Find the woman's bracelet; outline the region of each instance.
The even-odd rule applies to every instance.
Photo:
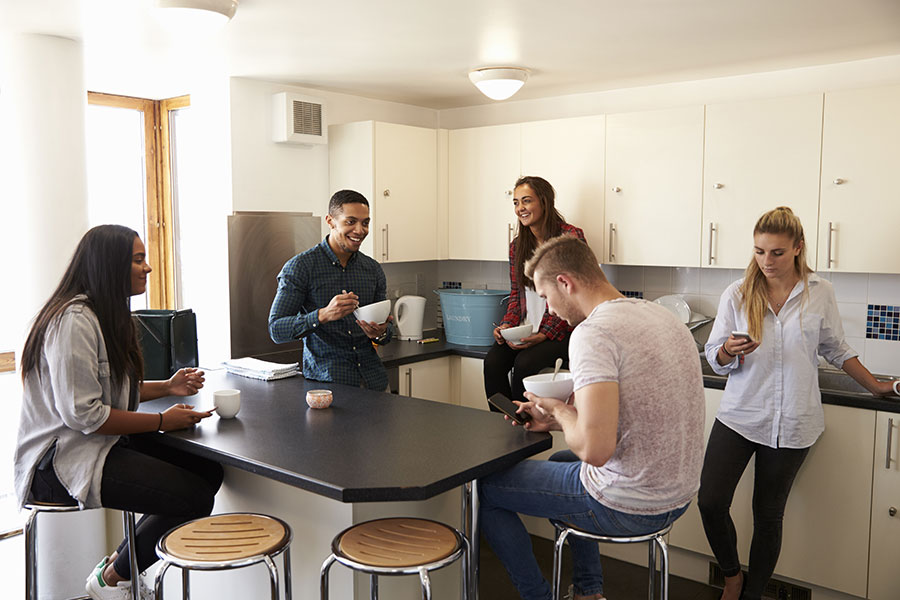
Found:
[[[725,346],[724,342],[723,344],[721,347],[721,348],[725,354],[729,357],[733,358],[736,357],[736,354],[733,354],[729,352]]]
[[[158,432],[162,432],[162,428],[163,418],[162,412],[159,412],[159,423],[157,429]]]

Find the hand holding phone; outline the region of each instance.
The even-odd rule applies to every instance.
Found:
[[[739,338],[743,338],[748,341],[752,341],[752,339],[749,333],[742,331],[737,331],[737,330],[731,332],[732,337]]]
[[[519,407],[508,398],[501,393],[496,393],[487,399],[489,403],[520,425],[522,425],[531,420],[531,415],[526,412],[516,413]]]

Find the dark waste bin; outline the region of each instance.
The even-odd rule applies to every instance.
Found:
[[[185,367],[195,367],[199,366],[197,343],[196,316],[191,309],[177,310],[159,310],[148,309],[134,311],[132,315],[136,325],[143,355],[145,380],[166,380],[179,369]]]

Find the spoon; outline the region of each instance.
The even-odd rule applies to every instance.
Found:
[[[557,358],[555,364],[554,371],[550,382],[554,381],[562,365],[562,358]]]

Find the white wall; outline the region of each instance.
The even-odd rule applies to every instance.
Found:
[[[900,54],[864,60],[819,66],[743,75],[569,95],[541,99],[501,102],[470,107],[442,110],[440,114],[440,127],[451,129],[590,115],[637,111],[679,106],[796,95],[807,93],[877,86],[900,82]]]
[[[438,114],[435,110],[337,93],[234,77],[231,81],[231,123],[233,211],[301,211],[323,216],[330,196],[328,166],[328,148],[324,145],[308,147],[272,142],[272,95],[283,91],[321,98],[325,103],[327,124],[338,124],[364,120],[376,120],[432,128],[437,128]]]

